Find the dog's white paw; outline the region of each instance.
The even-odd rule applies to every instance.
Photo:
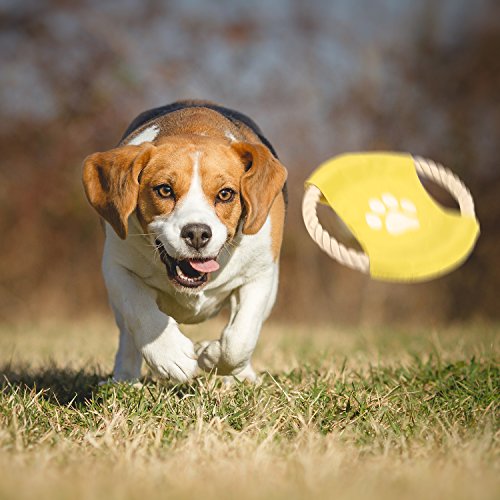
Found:
[[[203,351],[212,341],[208,340],[204,340],[206,341],[201,341],[194,344],[194,348],[196,356],[199,357],[200,355]]]
[[[219,375],[224,375],[223,380],[224,384],[230,385],[236,381],[247,381],[253,383],[259,383],[259,378],[249,362],[243,369],[237,367],[234,368],[223,363],[222,358],[221,344],[219,340],[213,341],[205,341],[197,343],[195,347],[195,351],[198,357],[198,365],[202,370],[210,372],[216,368]]]
[[[261,383],[261,379],[254,370],[250,363],[244,368],[244,369],[237,373],[231,375],[227,375],[223,377],[223,383],[228,386],[233,385],[236,381],[245,382],[251,383],[256,385]]]
[[[194,376],[198,366],[193,343],[178,331],[167,332],[145,346],[142,350],[143,355],[146,362],[156,375],[180,383],[186,382]]]
[[[217,367],[221,357],[221,345],[219,340],[212,341],[205,341],[197,343],[195,350],[198,357],[198,366],[205,371],[210,371]]]

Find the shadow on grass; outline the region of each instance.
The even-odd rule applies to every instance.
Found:
[[[76,407],[90,400],[97,399],[104,396],[98,394],[101,383],[109,379],[110,375],[105,373],[97,367],[91,367],[84,369],[77,369],[52,365],[38,369],[34,369],[28,366],[19,366],[13,367],[7,364],[0,366],[0,390],[6,390],[10,392],[19,391],[32,391],[39,393],[41,397],[53,404],[64,406]],[[140,381],[145,384],[155,386],[159,384],[170,394],[180,399],[197,394],[197,388],[191,384],[176,384],[154,380],[149,377],[145,377]]]
[[[2,365],[0,369],[0,389],[10,388],[10,390],[14,390],[42,392],[41,396],[52,403],[64,406],[76,406],[92,398],[97,391],[100,381],[107,377],[97,368],[87,370],[49,366],[35,370],[29,367],[18,366],[14,368],[9,365]]]

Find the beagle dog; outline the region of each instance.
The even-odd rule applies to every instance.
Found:
[[[85,159],[83,167],[83,183],[88,200],[104,221],[105,239],[102,266],[105,283],[120,335],[113,376],[116,381],[132,380],[140,377],[143,358],[156,375],[179,382],[188,381],[199,368],[222,375],[233,375],[240,379],[256,380],[251,359],[263,323],[270,313],[276,297],[278,282],[278,265],[285,214],[287,173],[271,145],[254,122],[242,113],[205,101],[181,101],[144,112],[131,123],[117,147],[106,152],[94,153]],[[229,320],[218,340],[201,342],[195,346],[180,330],[179,324],[199,323],[215,315],[224,307],[230,308]]]

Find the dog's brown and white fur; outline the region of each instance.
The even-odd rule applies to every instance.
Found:
[[[250,362],[264,320],[268,317],[275,300],[278,283],[278,264],[285,213],[284,187],[287,172],[256,125],[246,116],[204,101],[183,101],[143,113],[131,125],[117,148],[89,156],[84,162],[83,181],[88,200],[104,220],[106,237],[103,259],[103,272],[110,302],[120,331],[119,347],[115,361],[114,376],[115,380],[132,380],[139,377],[143,358],[156,374],[177,381],[188,381],[199,368],[254,381],[255,375]],[[230,319],[219,340],[202,342],[196,346],[180,332],[179,323],[199,323],[215,315],[225,306],[230,307]]]

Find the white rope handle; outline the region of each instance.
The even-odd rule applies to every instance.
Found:
[[[310,185],[306,189],[303,199],[302,212],[306,228],[311,237],[323,251],[343,265],[367,274],[369,273],[369,258],[367,254],[348,248],[329,235],[327,231],[322,227],[317,217],[316,206],[321,196],[321,192],[316,186]],[[413,157],[417,173],[433,181],[448,191],[457,200],[462,215],[475,217],[474,203],[470,192],[460,179],[452,172],[441,165],[421,157]]]

